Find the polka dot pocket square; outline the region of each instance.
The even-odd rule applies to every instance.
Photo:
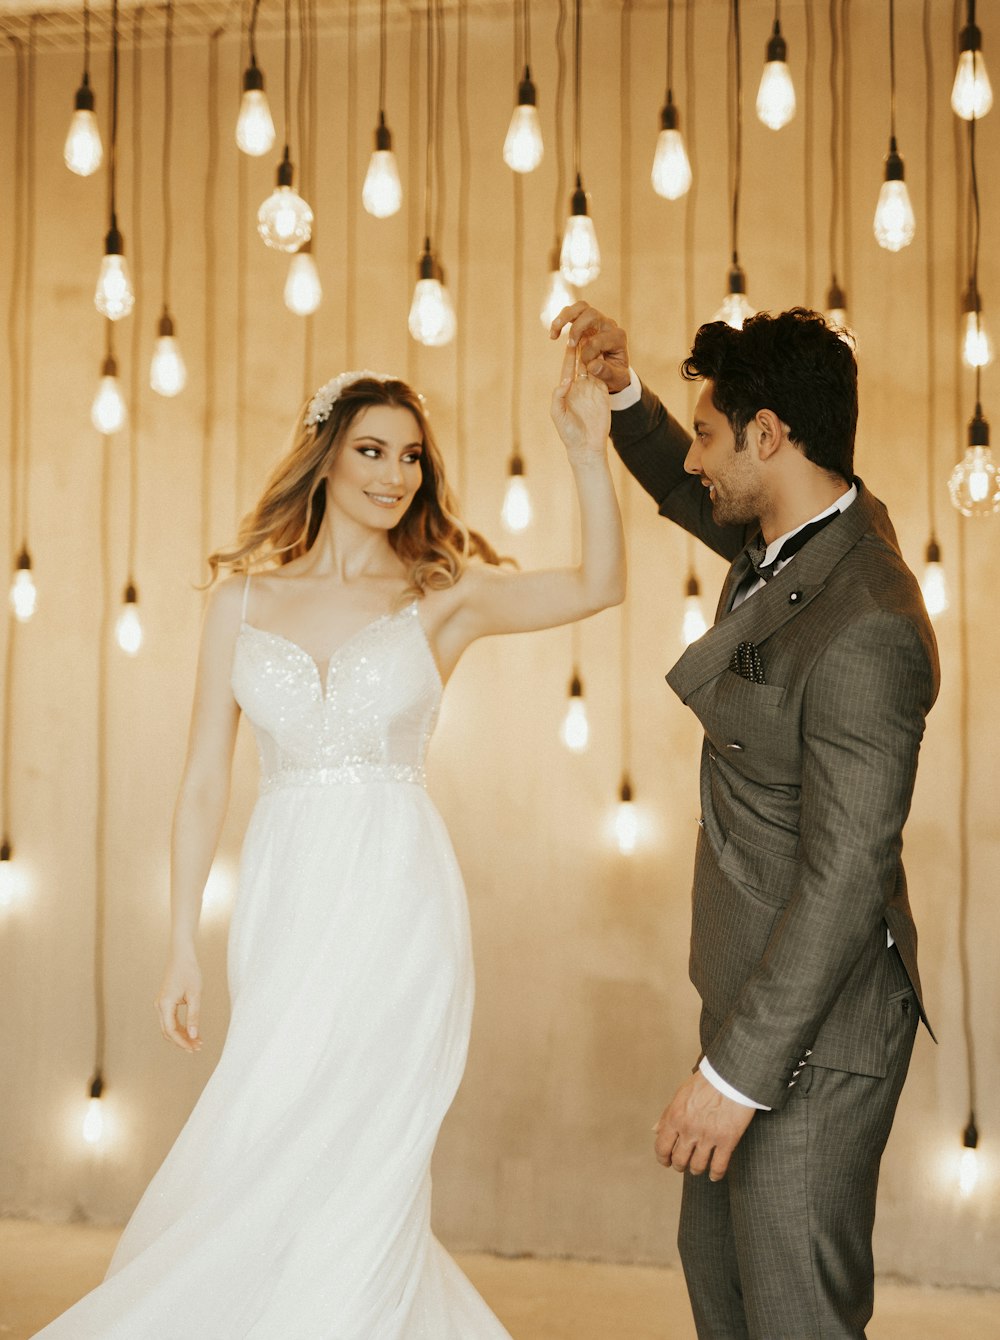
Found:
[[[752,642],[745,641],[738,644],[730,663],[730,669],[745,679],[758,684],[766,684],[763,664],[757,646]]]

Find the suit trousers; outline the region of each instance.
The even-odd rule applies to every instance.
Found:
[[[685,1173],[678,1242],[699,1340],[863,1340],[874,1302],[874,1270],[871,1244],[879,1166],[909,1063],[918,1020],[917,1003],[896,949],[890,948],[894,968],[885,1014],[887,1073],[881,1078],[805,1065],[783,1109],[757,1112],[734,1154],[725,1179],[716,1183]]]

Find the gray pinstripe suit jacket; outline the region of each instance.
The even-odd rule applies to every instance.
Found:
[[[613,415],[612,440],[628,468],[668,516],[732,562],[713,628],[687,650],[667,676],[668,684],[699,718],[705,731],[701,770],[702,821],[694,874],[690,976],[704,1003],[701,1044],[713,1067],[740,1091],[776,1110],[785,1104],[792,1074],[808,1049],[811,1064],[876,1076],[885,1075],[884,1024],[891,979],[885,927],[889,926],[926,1021],[917,966],[917,941],[901,858],[901,833],[910,805],[925,717],[936,696],[939,676],[935,641],[916,580],[903,561],[885,507],[857,481],[859,497],[751,599],[726,612],[749,566],[744,528],[717,526],[706,489],[682,468],[690,438],[645,387],[640,404]],[[754,684],[729,668],[735,648],[746,640],[758,648],[767,682]]]

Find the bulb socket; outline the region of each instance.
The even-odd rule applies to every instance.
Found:
[[[622,779],[619,792],[619,799],[621,803],[631,803],[633,799],[633,794],[630,780],[627,774]]]
[[[936,539],[932,538],[928,542],[925,552],[925,562],[929,564],[940,564],[941,560],[941,552],[940,547]]]
[[[159,337],[173,337],[175,333],[174,321],[165,307],[163,313],[159,319],[157,328]]]
[[[970,282],[963,294],[962,303],[962,314],[966,315],[974,313],[981,313],[982,309],[981,298],[977,288],[974,282]]]
[[[978,1146],[978,1132],[975,1121],[974,1114],[970,1113],[969,1119],[968,1123],[963,1132],[963,1147],[975,1150]]]
[[[26,547],[23,547],[18,557],[16,566],[18,571],[30,571],[32,566],[30,556]]]
[[[136,585],[130,580],[125,589],[123,601],[126,605],[138,603],[138,595]]]
[[[889,151],[886,157],[884,178],[885,182],[896,181],[904,181],[905,175],[903,160],[898,152],[895,136],[890,139]]]
[[[536,88],[530,76],[530,69],[526,64],[523,76],[518,86],[517,106],[536,106]]]
[[[108,353],[102,363],[101,372],[101,377],[118,377],[118,367],[116,359],[112,353]]]
[[[827,310],[835,309],[846,310],[847,305],[846,294],[834,278],[827,293]]]
[[[288,146],[287,143],[284,147],[282,159],[278,166],[276,179],[278,187],[292,187],[294,178],[294,167],[290,159]]]
[[[977,404],[974,415],[969,424],[968,431],[968,444],[970,448],[977,447],[990,447],[989,422],[982,416],[981,407]]]
[[[0,862],[8,862],[12,861],[13,851],[12,845],[6,835],[0,843]]]
[[[91,1099],[100,1099],[103,1093],[104,1083],[101,1073],[97,1071],[92,1079],[89,1090]]]
[[[571,197],[571,205],[570,212],[572,216],[585,216],[589,214],[588,206],[587,195],[582,186],[582,182],[581,175],[578,173],[576,177],[576,186]]]
[[[379,152],[391,151],[392,147],[392,138],[391,133],[385,122],[384,111],[380,110],[379,117],[379,122],[375,132],[375,149]]]
[[[686,581],[685,594],[687,598],[696,597],[700,597],[700,584],[696,575],[692,572]]]
[[[981,30],[976,24],[970,22],[961,29],[959,37],[960,53],[968,51],[981,51],[982,39]]]
[[[418,262],[418,279],[424,280],[437,278],[437,268],[429,238],[424,239],[424,247]]]
[[[583,698],[583,688],[581,679],[578,673],[575,669],[570,683],[569,694],[570,698]]]
[[[774,23],[773,32],[766,45],[766,62],[787,62],[787,45],[780,29],[780,22],[776,19]]]
[[[251,65],[245,70],[243,76],[242,87],[244,92],[257,91],[264,91],[264,77],[263,73],[253,60]]]
[[[76,92],[74,100],[74,111],[94,112],[95,98],[89,83],[89,75],[85,70],[80,87]]]
[[[123,235],[118,228],[116,221],[113,216],[110,228],[105,238],[105,255],[124,255],[124,240]]]
[[[728,292],[731,294],[746,294],[746,277],[745,270],[735,261],[728,274]]]
[[[508,473],[510,477],[520,477],[524,475],[524,462],[519,452],[515,450],[510,459]]]
[[[661,125],[661,130],[678,130],[680,121],[679,112],[673,101],[672,91],[668,90],[665,104],[662,108],[660,117]]]

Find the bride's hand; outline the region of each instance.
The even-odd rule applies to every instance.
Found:
[[[163,1036],[188,1052],[197,1052],[202,1046],[198,1026],[202,987],[202,976],[196,956],[192,953],[178,955],[172,954],[155,1004]],[[186,1006],[185,1024],[181,1024],[177,1012],[182,1004]]]
[[[578,355],[576,348],[566,346],[560,383],[554,390],[551,403],[551,416],[559,435],[567,448],[570,460],[604,459],[611,420],[608,391],[603,382],[584,373],[577,376]]]

